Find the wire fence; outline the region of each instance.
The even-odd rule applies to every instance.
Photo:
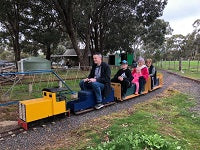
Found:
[[[43,72],[45,73],[37,74],[24,75],[20,74],[15,74],[4,76],[5,75],[0,75],[0,103],[2,103],[10,101],[16,101],[41,97],[42,93],[42,89],[46,88],[59,87],[64,87],[63,83],[53,74],[51,73]],[[67,68],[57,68],[52,70],[61,77],[70,88],[74,91],[79,91],[80,89],[79,84],[80,80],[86,78],[89,74],[91,67],[92,66],[87,66],[80,68],[81,67]],[[112,78],[119,68],[118,66],[110,66],[111,70],[111,76]]]
[[[155,63],[155,66],[162,69],[170,70],[175,71],[190,72],[196,72],[196,73],[200,72],[200,64],[199,60],[193,60],[187,59],[189,60],[182,60],[181,62],[177,60],[169,60],[171,61],[162,60],[158,62]],[[180,67],[180,71],[179,69]]]

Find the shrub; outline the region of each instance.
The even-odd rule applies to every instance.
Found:
[[[178,144],[174,142],[169,142],[162,138],[160,135],[156,134],[152,135],[148,135],[143,133],[136,133],[138,134],[130,133],[124,133],[116,137],[112,140],[108,142],[105,142],[97,146],[96,148],[92,147],[88,147],[89,150],[123,150],[121,149],[129,150],[133,149],[135,150],[139,149],[152,150],[160,150],[158,149],[167,150],[180,149],[181,147],[176,145]],[[111,134],[110,131],[109,134]]]

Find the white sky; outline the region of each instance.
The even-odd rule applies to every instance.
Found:
[[[192,24],[193,24],[195,20],[200,19],[200,0],[168,0],[168,3],[164,10],[163,16],[161,18],[169,22],[172,29],[174,29],[173,34],[178,34],[187,35],[187,34],[192,32],[193,30]]]

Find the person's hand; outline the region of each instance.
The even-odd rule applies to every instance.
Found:
[[[89,82],[89,79],[87,78],[82,80],[85,82]]]
[[[90,78],[88,82],[96,82],[96,79],[94,78]]]
[[[118,80],[123,81],[123,77],[120,76],[119,75]]]

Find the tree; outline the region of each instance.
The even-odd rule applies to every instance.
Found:
[[[150,1],[142,0],[138,1],[124,0],[102,0],[94,1],[90,0],[86,1],[74,0],[51,0],[53,5],[58,14],[59,18],[66,30],[71,40],[73,47],[75,50],[82,65],[85,64],[83,60],[88,54],[88,50],[90,49],[92,53],[96,51],[102,52],[106,51],[122,49],[127,48],[125,49],[130,50],[131,45],[140,38],[140,36],[132,34],[132,30],[136,31],[140,26],[148,26],[152,24],[156,18],[162,15],[162,12],[167,2],[166,0],[148,0]],[[78,45],[79,40],[80,41],[84,42],[86,47],[84,51],[81,51]],[[133,27],[137,21],[137,26]],[[133,37],[136,36],[137,40]]]
[[[23,15],[26,10],[27,12],[28,3],[27,1],[11,0],[3,0],[5,1],[1,1],[0,10],[0,24],[2,28],[1,33],[2,36],[5,42],[6,42],[12,46],[14,51],[15,56],[15,60],[16,62],[20,60],[20,44],[22,41],[22,35],[23,37],[22,30],[23,30],[22,25],[21,23],[25,16]]]
[[[88,50],[87,49],[83,52],[81,52],[79,47],[78,44],[78,43],[77,28],[75,25],[74,18],[75,2],[71,0],[52,0],[50,5],[53,4],[54,8],[57,12],[59,18],[65,28],[66,32],[69,36],[72,43],[74,49],[76,53],[81,64],[85,65],[84,58],[87,58],[88,54]]]
[[[166,60],[166,58],[170,59],[174,58],[172,59],[179,59],[179,71],[183,70],[182,69],[181,66],[182,68],[181,61],[182,63],[182,58],[185,57],[186,47],[185,48],[186,43],[186,39],[185,36],[184,36],[180,34],[176,34],[178,35],[174,35],[167,39],[165,47],[165,53],[164,57]]]
[[[151,58],[156,54],[156,55],[161,54],[157,51],[162,48],[162,46],[165,41],[165,36],[171,34],[172,30],[169,24],[169,22],[165,22],[164,20],[160,19],[156,19],[154,23],[152,23],[147,29],[146,27],[146,32],[142,37],[143,41],[143,48],[145,51],[145,56]]]
[[[170,26],[169,27],[169,22],[165,22],[165,21],[161,19],[158,19],[150,25],[147,29],[146,33],[143,37],[145,47],[149,48],[150,49],[156,49],[160,47],[163,43],[165,40],[165,35],[167,35],[171,34],[171,30],[172,30]]]
[[[106,52],[111,51],[119,50],[132,51],[133,45],[136,49],[140,43],[141,45],[141,38],[143,34],[144,36],[145,30],[145,26],[147,27],[154,22],[155,19],[161,15],[165,5],[167,1],[144,1],[142,0],[138,1],[117,0],[113,1],[97,1],[100,3],[95,3],[92,8],[96,8],[92,14],[91,33],[91,37],[95,38],[91,40],[96,42],[90,44],[95,47],[96,51],[103,50]],[[97,40],[99,38],[99,43]]]
[[[62,36],[63,35],[61,31],[60,32],[59,24],[56,19],[56,13],[52,8],[45,4],[45,2],[37,0],[32,0],[31,3],[30,11],[31,17],[28,17],[26,23],[27,23],[26,30],[24,33],[26,37],[26,42],[30,44],[27,45],[34,45],[34,43],[37,43],[37,48],[36,46],[33,52],[35,55],[39,49],[39,48],[43,50],[44,54],[46,55],[46,59],[50,60],[50,57],[52,53],[53,53],[51,49],[55,49],[58,43],[59,43]]]
[[[194,31],[193,32],[194,36],[194,40],[195,52],[194,51],[195,54],[193,55],[198,55],[196,56],[200,58],[200,19],[198,19],[194,21],[196,22],[193,23]]]
[[[0,54],[4,52],[5,50],[5,46],[7,46],[3,43],[0,43]]]

